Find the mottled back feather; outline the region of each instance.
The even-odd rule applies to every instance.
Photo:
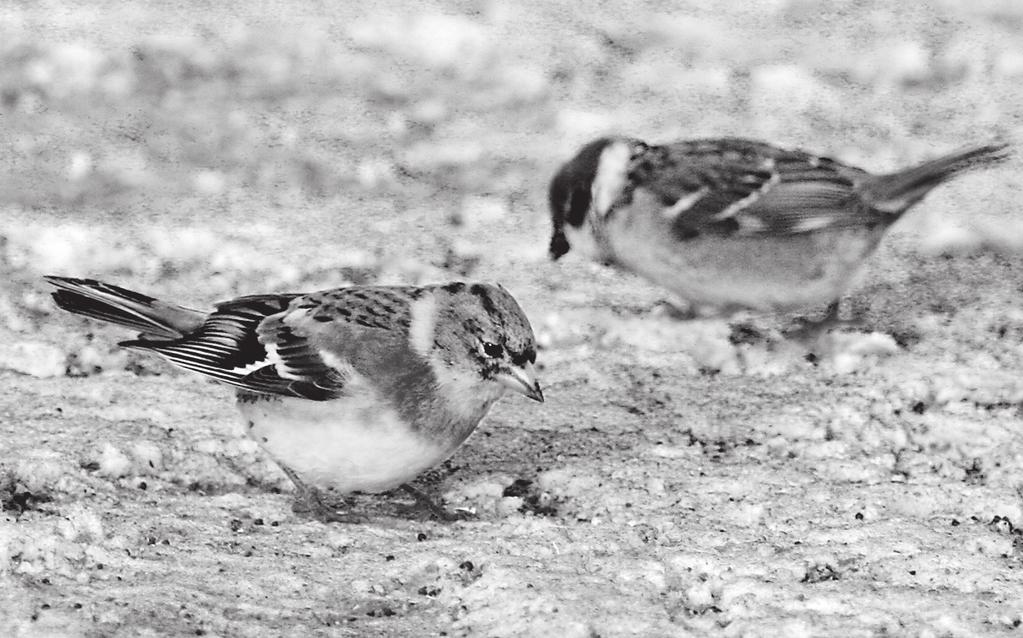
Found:
[[[732,138],[683,142],[650,148],[635,160],[629,176],[632,187],[653,192],[669,211],[681,201],[685,204],[672,211],[671,227],[677,238],[685,241],[706,233],[716,235],[790,234],[830,227],[866,226],[881,220],[882,215],[872,215],[869,209],[855,202],[857,182],[867,175],[864,171],[802,151],[783,149],[764,143]]]

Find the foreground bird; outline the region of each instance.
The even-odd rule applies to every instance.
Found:
[[[967,170],[993,164],[1008,157],[1008,146],[1000,143],[971,147],[892,174],[878,175],[800,150],[787,150],[761,142],[732,138],[684,141],[658,146],[627,138],[600,138],[585,146],[554,175],[548,192],[553,225],[550,254],[555,261],[573,248],[582,248],[594,259],[640,275],[685,299],[695,307],[712,307],[725,314],[741,309],[793,310],[828,302],[828,317],[837,317],[838,300],[861,265],[875,249],[888,228],[933,188]]]
[[[295,482],[301,498],[295,509],[310,510],[324,520],[352,522],[359,517],[329,509],[321,499],[321,488],[342,495],[358,492],[380,492],[403,486],[440,516],[447,513],[406,482],[449,457],[473,431],[490,408],[509,388],[541,403],[543,396],[533,371],[537,347],[529,321],[513,297],[500,285],[461,282],[426,286],[356,286],[303,294],[269,294],[242,297],[219,304],[211,314],[197,311],[94,280],[51,277],[45,279],[59,289],[52,294],[58,306],[71,312],[138,330],[139,338],[119,345],[156,353],[181,367],[237,387],[238,405],[249,431]]]

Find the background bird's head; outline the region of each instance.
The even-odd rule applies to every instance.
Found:
[[[436,288],[432,340],[425,344],[426,336],[413,334],[413,343],[418,338],[435,368],[439,383],[459,392],[478,393],[482,396],[499,396],[506,389],[511,389],[537,401],[543,401],[543,396],[535,376],[536,343],[533,331],[525,314],[509,292],[498,284],[453,282]],[[413,317],[413,333],[417,322]]]
[[[557,260],[574,246],[596,254],[590,255],[601,260],[608,256],[599,255],[592,237],[592,225],[587,222],[589,215],[603,216],[607,214],[627,184],[629,166],[635,156],[648,147],[642,141],[632,139],[605,137],[593,141],[582,147],[575,156],[561,167],[550,182],[548,194],[552,225],[552,234],[549,250],[551,260]]]

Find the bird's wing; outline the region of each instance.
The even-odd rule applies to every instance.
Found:
[[[219,304],[200,329],[181,339],[166,342],[132,341],[121,345],[156,352],[181,367],[252,392],[290,396],[322,401],[342,396],[353,368],[345,353],[357,353],[359,343],[367,341],[391,341],[404,331],[407,336],[408,306],[388,302],[372,288],[348,288],[302,295],[293,294],[248,296]]]
[[[867,174],[860,170],[823,157],[746,140],[726,138],[685,142],[651,148],[633,160],[629,177],[633,188],[651,193],[663,207],[659,212],[669,222],[676,237],[684,241],[704,234],[727,235],[792,234],[834,227],[865,226],[881,220],[883,216],[861,204],[856,186]]]

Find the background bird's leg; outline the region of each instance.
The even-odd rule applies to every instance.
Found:
[[[406,483],[401,485],[401,489],[413,496],[416,501],[416,507],[421,510],[425,510],[428,514],[440,520],[452,522],[472,518],[468,512],[458,511],[450,511],[437,503],[426,493],[410,484]]]
[[[837,328],[856,328],[862,326],[862,321],[856,318],[842,319],[840,315],[840,300],[836,300],[829,304],[822,318],[816,320],[804,318],[800,318],[798,327],[784,332],[785,338],[810,343],[814,343],[826,333]]]
[[[297,492],[296,499],[292,506],[293,512],[297,514],[308,514],[324,523],[362,523],[366,521],[366,517],[355,513],[339,510],[324,501],[321,491],[303,482],[293,470],[282,465],[281,469],[295,485]]]
[[[686,321],[700,318],[703,314],[700,307],[679,296],[673,294],[669,298],[663,299],[657,302],[652,309],[652,314],[671,318],[680,321]]]
[[[840,300],[837,299],[830,303],[827,308],[824,316],[821,321],[822,323],[831,322],[841,322],[840,315]]]
[[[796,327],[788,329],[783,332],[784,337],[790,340],[811,344],[815,344],[821,337],[840,323],[840,304],[838,299],[829,304],[823,317],[819,319],[814,319],[807,317],[796,317]]]
[[[840,300],[836,300],[828,306],[824,316],[818,323],[829,328],[857,328],[863,326],[863,320],[855,316],[855,312],[849,319],[842,319],[840,315]]]

